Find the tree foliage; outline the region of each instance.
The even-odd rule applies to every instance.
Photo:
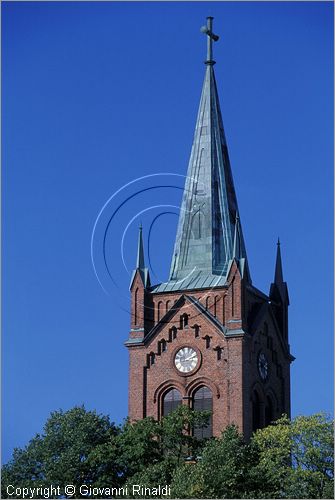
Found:
[[[152,487],[171,485],[171,498],[333,498],[333,422],[323,414],[306,417],[298,417],[291,421],[285,416],[271,425],[254,433],[250,441],[246,443],[235,426],[228,427],[219,438],[199,441],[189,432],[194,426],[205,425],[209,415],[205,412],[195,412],[182,405],[174,412],[158,422],[150,417],[134,423],[127,421],[119,428],[106,417],[80,407],[65,412],[61,411],[52,413],[45,426],[42,434],[34,437],[24,449],[15,449],[12,460],[2,468],[2,498],[8,498],[6,490],[8,484],[25,487],[73,484],[78,487],[83,484],[98,487],[128,487],[129,497],[133,483]]]
[[[255,469],[255,473],[267,479],[271,483],[276,497],[285,495],[286,498],[328,498],[333,479],[333,423],[322,414],[318,414],[307,417],[300,416],[291,421],[287,417],[283,417],[270,426],[255,433],[253,437],[253,443],[258,448],[260,459]]]

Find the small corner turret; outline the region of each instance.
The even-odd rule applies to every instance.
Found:
[[[281,253],[280,241],[278,237],[277,248],[274,281],[275,282],[271,283],[269,295],[274,312],[279,326],[282,332],[284,338],[287,340],[288,336],[288,326],[287,321],[288,313],[289,298],[287,285],[283,278],[282,262]]]
[[[142,224],[140,224],[139,229],[138,241],[137,256],[136,263],[136,267],[132,274],[130,285],[130,291],[133,288],[136,275],[139,274],[143,284],[144,288],[148,288],[150,285],[150,278],[148,269],[145,266],[144,251],[142,229]]]
[[[150,311],[150,294],[148,290],[150,286],[150,279],[149,270],[145,267],[144,248],[143,243],[142,224],[139,228],[138,242],[136,264],[136,268],[133,271],[130,284],[131,300],[131,326],[130,339],[142,341],[149,326],[151,316]]]

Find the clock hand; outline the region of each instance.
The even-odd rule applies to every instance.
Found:
[[[188,361],[192,359],[196,356],[196,353],[193,353],[190,357],[186,358],[185,357],[185,361]]]

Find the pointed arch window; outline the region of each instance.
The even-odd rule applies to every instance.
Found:
[[[212,423],[213,399],[211,390],[208,387],[204,386],[194,392],[193,397],[193,409],[197,411],[210,411],[211,415],[209,419],[208,424],[204,426],[195,426],[193,431],[194,435],[197,439],[211,438],[213,434]]]
[[[163,416],[166,416],[177,408],[182,402],[182,398],[180,392],[176,389],[172,388],[174,389],[170,389],[164,396],[163,399],[162,412]]]

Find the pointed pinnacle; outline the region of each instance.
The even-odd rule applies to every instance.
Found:
[[[275,271],[275,275],[274,282],[278,284],[284,283],[283,282],[282,262],[281,257],[280,242],[278,237],[277,248],[276,262]]]
[[[144,261],[144,252],[143,245],[142,228],[142,224],[140,224],[139,229],[138,241],[137,258],[136,265],[136,269],[144,269],[145,266]]]

